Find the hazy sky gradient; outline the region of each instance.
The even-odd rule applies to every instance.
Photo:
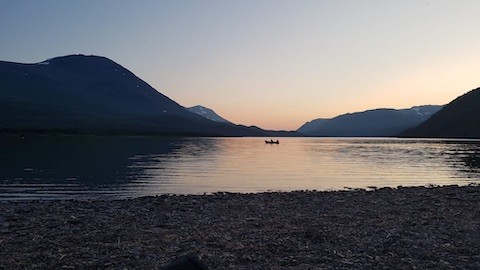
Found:
[[[444,104],[469,90],[480,86],[479,68],[480,62],[480,0],[383,1],[350,0],[276,1],[245,0],[239,1],[123,1],[115,0],[93,1],[36,1],[0,0],[0,60],[29,63],[39,62],[52,57],[80,53],[106,56],[129,69],[159,91],[187,107],[199,104],[212,108],[222,116],[238,124],[255,125],[270,129],[296,129],[306,121],[321,117],[332,117],[343,113],[383,107],[402,108],[426,104]]]

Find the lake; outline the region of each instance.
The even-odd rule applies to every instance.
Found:
[[[469,140],[406,139],[388,138],[280,138],[280,145],[264,144],[264,138],[166,138],[144,137],[46,136],[28,136],[24,137],[0,137],[0,200],[103,199],[114,199],[165,194],[198,194],[218,192],[251,192],[309,190],[338,190],[352,188],[440,185],[480,183],[480,140]]]

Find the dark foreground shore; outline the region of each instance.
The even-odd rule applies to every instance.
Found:
[[[261,194],[222,194],[198,196],[159,196],[117,201],[0,202],[0,269],[159,269],[173,259],[185,254],[196,254],[211,269],[480,269],[480,186],[457,187],[451,186],[436,188],[406,188],[369,191],[267,193]]]

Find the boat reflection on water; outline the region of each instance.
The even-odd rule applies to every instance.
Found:
[[[353,188],[440,185],[480,183],[480,141],[458,141],[382,138],[283,138],[282,147],[259,147],[260,138],[165,138],[143,137],[55,136],[29,136],[13,137],[0,137],[0,200],[67,199],[109,199],[167,194],[201,194],[221,191],[232,192],[251,192],[308,190],[341,190],[347,187]],[[268,145],[279,141],[264,140]]]

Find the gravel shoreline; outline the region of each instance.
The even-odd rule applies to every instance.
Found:
[[[370,191],[360,190],[328,192],[307,191],[249,194],[219,193],[212,195],[162,196],[112,201],[68,201],[0,202],[0,269],[160,269],[170,261],[182,255],[195,254],[211,269],[476,269],[480,269],[480,186],[447,187],[385,188]]]

